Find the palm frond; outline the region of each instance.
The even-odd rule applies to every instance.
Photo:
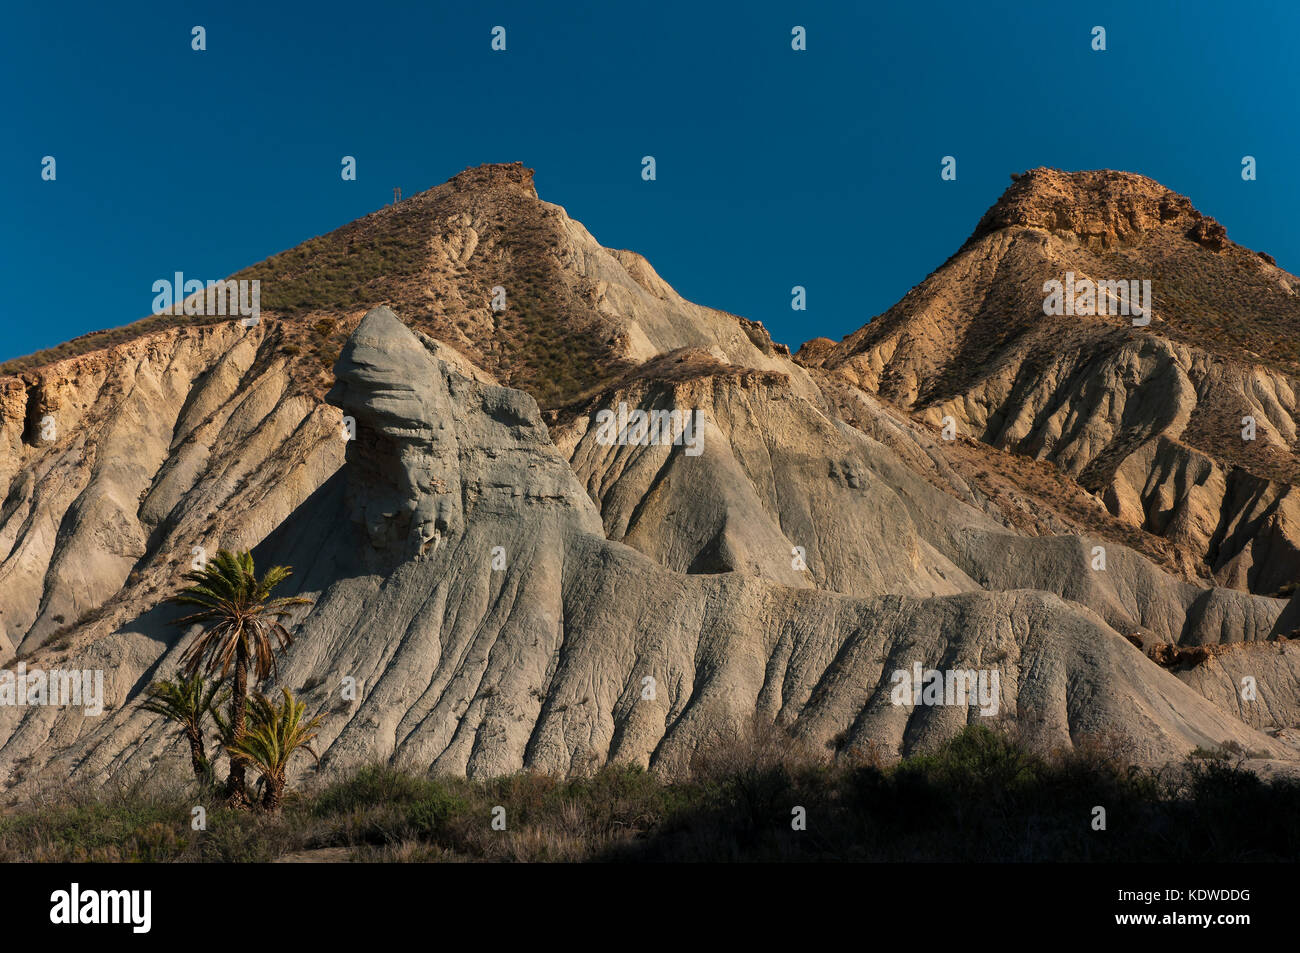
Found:
[[[307,750],[319,763],[319,758],[309,743],[316,735],[323,716],[319,715],[304,721],[305,703],[295,701],[291,691],[282,688],[283,704],[277,704],[260,693],[254,693],[250,698],[248,721],[244,735],[227,749],[234,756],[242,758],[269,778],[282,779],[290,759],[299,750]]]
[[[210,682],[200,673],[176,680],[160,680],[151,685],[142,704],[143,709],[166,717],[183,725],[199,728],[203,717],[211,708],[213,698],[220,686],[220,682]]]
[[[192,584],[167,600],[175,604],[192,607],[198,610],[173,621],[178,627],[198,624],[207,626],[184,651],[181,661],[187,674],[192,676],[204,665],[209,674],[227,677],[241,652],[251,661],[254,677],[259,681],[279,672],[275,653],[292,645],[292,637],[281,621],[291,615],[294,608],[310,604],[311,600],[301,597],[271,598],[271,592],[293,574],[288,566],[273,566],[259,579],[256,575],[252,554],[247,551],[236,553],[222,549],[201,569],[185,573],[184,578]]]

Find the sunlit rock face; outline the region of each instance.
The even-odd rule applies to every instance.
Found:
[[[364,527],[371,544],[400,558],[422,555],[462,528],[463,518],[457,442],[449,396],[439,363],[424,343],[387,308],[375,308],[366,315],[344,347],[336,367],[336,382],[326,399],[343,410],[347,429],[350,417],[356,433],[347,450],[349,493],[355,507],[353,515]]]

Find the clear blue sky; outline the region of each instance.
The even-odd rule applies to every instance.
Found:
[[[1123,169],[1155,177],[1225,224],[1231,237],[1300,272],[1299,4],[1290,0],[1123,2],[706,3],[445,3],[241,3],[48,3],[7,7],[0,52],[4,90],[0,182],[1,360],[148,315],[154,281],[181,270],[189,277],[216,279],[389,203],[394,185],[411,195],[481,162],[519,160],[536,169],[538,192],[586,224],[603,245],[637,249],[686,297],[765,322],[777,340],[796,346],[811,336],[841,337],[887,308],[956,249],[1010,181],[1008,173],[1038,166]],[[1239,163],[1246,153],[1258,158],[1259,181],[1242,182]],[[790,287],[808,287],[808,312],[790,311]],[[358,181],[340,180],[340,158],[358,157]],[[658,181],[642,182],[640,158],[657,157]],[[507,52],[490,51],[490,30],[507,27]],[[1107,52],[1090,50],[1092,26],[1107,28]],[[190,50],[193,25],[207,28],[207,52]],[[807,27],[808,51],[792,52],[790,30]],[[943,155],[956,156],[958,179],[940,181]],[[40,180],[44,155],[57,159],[57,181]]]

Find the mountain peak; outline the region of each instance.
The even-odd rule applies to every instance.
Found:
[[[1012,177],[1014,182],[978,223],[971,241],[1003,228],[1018,227],[1041,228],[1058,232],[1072,232],[1085,242],[1095,241],[1106,247],[1134,240],[1143,233],[1168,224],[1183,230],[1198,230],[1211,245],[1226,238],[1222,227],[1196,210],[1189,199],[1144,176],[1110,169],[1070,172],[1048,168],[1036,168]]]
[[[524,166],[522,162],[517,161],[509,163],[487,163],[467,169],[450,179],[448,183],[456,191],[488,191],[500,189],[507,189],[519,191],[533,198],[538,197],[533,180],[534,170]]]

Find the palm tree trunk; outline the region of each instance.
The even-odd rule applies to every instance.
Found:
[[[197,779],[203,783],[209,767],[201,734],[198,726],[191,726],[186,729],[189,743],[193,770]]]
[[[274,813],[279,810],[285,783],[285,777],[278,777],[267,774],[265,778],[266,785],[263,797],[263,807],[266,811]]]
[[[245,730],[245,718],[248,672],[248,658],[242,639],[236,650],[235,683],[231,701],[231,724],[234,741],[242,738]],[[230,757],[231,765],[226,787],[226,798],[231,804],[248,805],[248,799],[245,784],[245,765],[243,760],[232,754]]]

